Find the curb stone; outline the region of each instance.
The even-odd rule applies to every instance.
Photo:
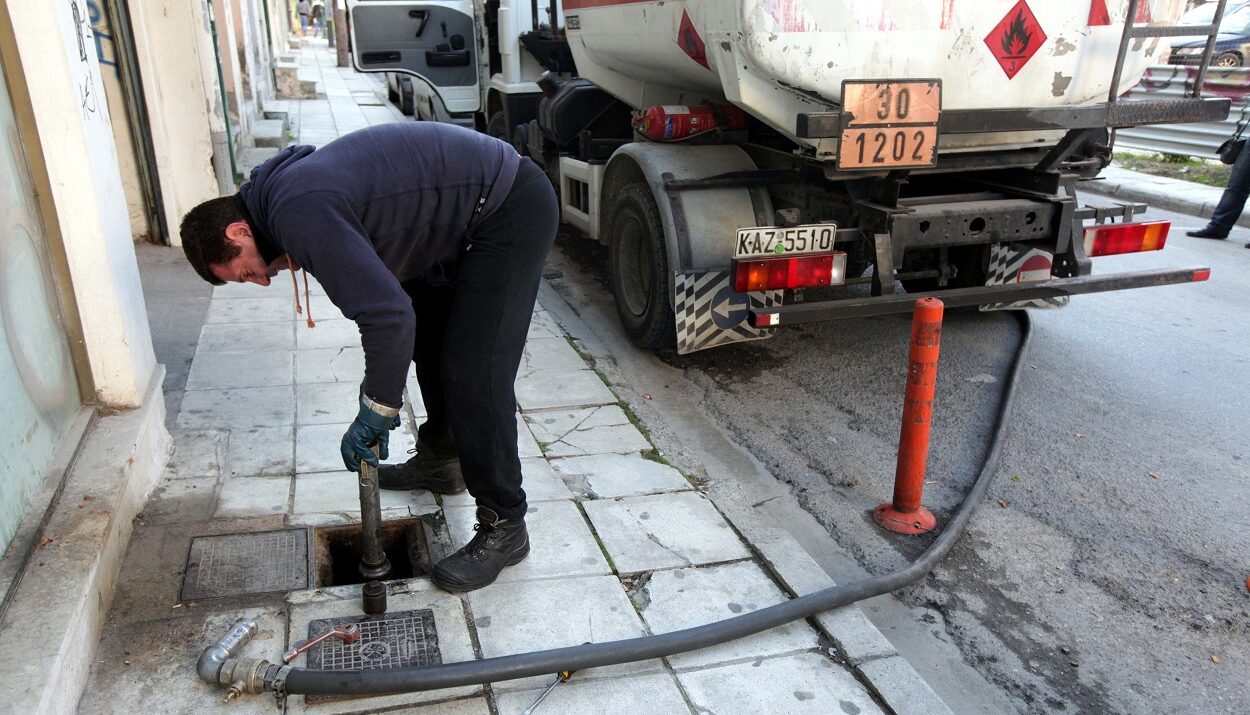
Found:
[[[1144,173],[1110,166],[1102,172],[1098,180],[1083,181],[1078,184],[1078,190],[1115,198],[1146,203],[1151,207],[1188,214],[1209,219],[1223,192],[1222,188],[1203,185],[1183,180],[1149,175]],[[1236,225],[1250,228],[1250,210],[1244,210]]]

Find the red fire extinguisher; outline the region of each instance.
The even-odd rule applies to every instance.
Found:
[[[719,129],[725,131],[740,131],[747,127],[747,117],[744,111],[733,105],[655,105],[635,115],[632,126],[641,134],[654,141],[672,141],[685,139]]]

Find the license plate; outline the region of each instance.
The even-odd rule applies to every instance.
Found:
[[[832,224],[814,224],[786,228],[778,227],[759,227],[738,229],[735,250],[735,258],[755,258],[818,253],[828,253],[833,251],[836,226]]]
[[[940,80],[897,81],[845,80],[843,84],[842,128],[838,154],[838,168],[842,170],[864,170],[932,167],[936,165],[937,129],[940,116],[941,90]]]

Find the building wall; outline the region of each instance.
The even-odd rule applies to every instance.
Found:
[[[113,31],[110,24],[110,19],[102,0],[86,0],[85,4],[90,18],[94,48],[99,63],[112,125],[120,173],[130,221],[132,237],[135,241],[150,240],[154,229],[150,224],[135,152],[133,132],[127,118],[126,101],[121,82],[121,73]]]
[[[4,553],[16,533],[34,493],[49,468],[80,407],[80,390],[68,338],[66,312],[62,307],[49,242],[39,210],[36,185],[32,177],[7,80],[6,61],[0,55],[0,404],[4,404],[4,418],[0,420],[0,553]],[[0,594],[10,585],[0,574]]]
[[[18,71],[28,102],[33,131],[25,136],[28,158],[47,176],[43,212],[48,234],[58,236],[68,274],[65,278],[76,304],[80,339],[96,401],[125,409],[140,405],[156,366],[107,102],[85,0],[6,3],[18,63],[6,67],[11,75]]]
[[[170,226],[172,243],[180,245],[177,228],[182,216],[192,207],[229,189],[219,185],[213,162],[215,137],[224,138],[225,127],[206,0],[129,0],[138,58],[149,116],[149,131],[152,138],[166,216]]]
[[[236,33],[233,6],[237,0],[210,0],[215,23],[217,59],[220,63],[230,119],[230,124],[236,138],[247,134],[247,114],[244,110],[243,82],[237,49],[239,42]]]

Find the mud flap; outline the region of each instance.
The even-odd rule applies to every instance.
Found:
[[[1019,244],[993,244],[991,248],[988,274],[985,285],[989,286],[1036,282],[1050,280],[1054,255],[1048,252]],[[1008,303],[998,303],[979,306],[981,311],[1005,310],[1029,308],[1059,308],[1068,305],[1070,296],[1055,296],[1057,297],[1025,300]]]
[[[752,327],[748,322],[750,310],[776,307],[782,304],[782,291],[766,291],[746,294],[735,292],[730,285],[730,274],[726,271],[712,271],[700,273],[675,272],[674,310],[678,353],[684,354],[731,343],[772,337],[776,329]]]

